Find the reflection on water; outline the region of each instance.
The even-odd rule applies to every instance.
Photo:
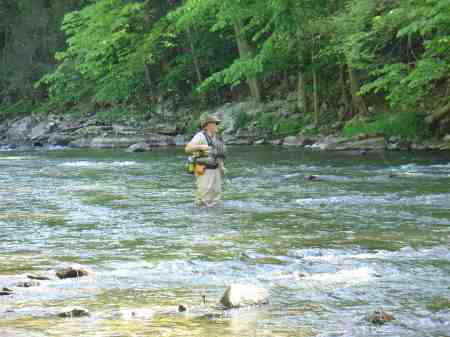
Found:
[[[194,182],[183,170],[184,155],[178,150],[160,150],[143,154],[130,154],[119,151],[92,151],[70,150],[19,153],[12,151],[0,153],[0,287],[14,287],[14,296],[0,296],[0,336],[72,337],[79,336],[350,336],[447,336],[450,331],[450,287],[450,156],[442,154],[415,155],[400,153],[359,157],[342,153],[321,153],[263,148],[232,148],[223,204],[215,209],[198,210],[193,206]],[[218,312],[215,306],[226,286],[233,282],[257,284],[270,290],[271,302],[267,307]],[[95,272],[92,276],[75,280],[57,280],[53,278],[55,268],[70,261],[85,264]],[[381,305],[398,318],[392,323],[376,328],[365,321],[366,315]],[[55,314],[72,305],[90,309],[91,317],[72,319],[55,318]],[[30,273],[50,276],[50,281],[40,281],[39,287],[15,288]],[[181,302],[192,309],[179,314],[176,309]],[[313,182],[304,179],[312,174],[321,176],[323,181]],[[202,304],[204,295],[209,300],[207,305]]]

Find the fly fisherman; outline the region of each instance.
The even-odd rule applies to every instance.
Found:
[[[192,155],[195,167],[194,170],[197,182],[197,205],[206,207],[215,206],[220,199],[221,192],[222,176],[224,172],[225,149],[223,144],[218,135],[218,125],[221,121],[216,117],[209,115],[202,119],[202,131],[198,132],[188,144],[185,149],[188,154]]]

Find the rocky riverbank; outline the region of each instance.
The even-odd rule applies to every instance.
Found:
[[[169,113],[169,108],[161,108],[160,115],[146,122],[130,124],[109,122],[102,121],[97,115],[77,119],[70,116],[53,115],[36,117],[32,116],[20,117],[0,122],[0,147],[7,148],[16,148],[22,146],[58,146],[78,148],[111,149],[127,149],[131,152],[151,151],[152,147],[171,146],[184,146],[195,130],[188,131],[190,121],[186,117],[185,109]],[[439,140],[417,141],[400,137],[386,137],[382,135],[360,135],[350,138],[342,137],[339,131],[331,129],[326,130],[323,134],[315,134],[311,132],[311,126],[307,125],[298,132],[286,134],[282,132],[272,134],[256,122],[242,122],[242,116],[254,116],[271,114],[285,120],[286,124],[298,117],[292,112],[288,101],[274,101],[269,103],[254,103],[250,102],[230,103],[209,112],[218,115],[223,121],[223,138],[228,145],[265,145],[299,147],[304,147],[316,150],[337,151],[436,150],[450,150],[450,134]]]

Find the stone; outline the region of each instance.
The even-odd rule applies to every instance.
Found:
[[[229,140],[225,143],[228,145],[251,145],[252,143],[253,142],[249,139],[237,138],[238,139]]]
[[[60,146],[67,146],[74,140],[73,136],[67,134],[57,133],[53,133],[48,136],[47,143],[51,145]]]
[[[178,307],[178,312],[186,312],[188,310],[188,306],[184,304],[179,304]]]
[[[61,268],[56,271],[56,276],[60,279],[75,278],[84,277],[82,276],[87,276],[91,273],[84,267],[79,265],[73,265]]]
[[[27,275],[27,278],[33,280],[39,280],[43,281],[46,280],[50,280],[50,278],[45,276],[37,275]]]
[[[283,140],[281,139],[276,139],[269,142],[269,143],[274,146],[279,146],[283,144]]]
[[[25,117],[13,123],[8,130],[6,134],[8,138],[10,138],[16,140],[21,140],[27,138],[31,129],[32,129],[35,124],[35,120],[31,117]]]
[[[8,296],[13,294],[14,292],[13,290],[5,287],[1,289],[0,292],[0,296]]]
[[[35,287],[40,285],[40,283],[36,281],[26,281],[24,282],[20,282],[15,286],[25,288]]]
[[[389,313],[384,311],[383,308],[380,308],[376,310],[368,317],[368,321],[374,324],[381,325],[382,325],[395,319],[393,315]]]
[[[302,135],[298,136],[289,136],[285,138],[284,137],[283,145],[286,146],[300,146],[298,147],[304,146],[311,145],[315,142],[313,140],[306,137]]]
[[[68,145],[68,146],[76,148],[89,148],[91,144],[91,140],[90,138],[86,138],[82,137],[70,141]]]
[[[252,285],[244,284],[231,284],[226,290],[221,298],[220,303],[227,308],[238,308],[248,306],[268,304],[268,300],[269,294],[267,290],[263,288]]]
[[[264,139],[260,139],[256,141],[255,140],[254,145],[262,145],[266,144],[266,140]]]
[[[176,147],[177,146],[183,146],[187,145],[188,142],[187,141],[185,136],[183,135],[177,135],[174,139]]]
[[[90,314],[88,310],[83,308],[77,308],[79,307],[75,308],[70,308],[65,310],[57,315],[58,317],[63,318],[75,318],[86,317],[90,316]]]
[[[47,135],[55,130],[55,129],[57,125],[55,122],[47,120],[41,122],[31,129],[31,132],[29,137],[32,141],[41,140]]]
[[[444,142],[449,142],[450,144],[450,134],[447,134],[443,139]]]
[[[325,181],[318,176],[314,175],[310,175],[304,178],[306,179],[304,180],[316,182]]]
[[[132,153],[139,152],[145,152],[152,151],[152,148],[150,144],[144,142],[140,142],[132,145],[128,147],[127,152],[134,152]]]

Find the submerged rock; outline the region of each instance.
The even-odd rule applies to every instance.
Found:
[[[220,301],[221,304],[228,308],[236,308],[255,305],[259,305],[268,304],[268,300],[269,294],[267,290],[253,285],[239,284],[232,284],[227,288]]]
[[[84,267],[79,265],[72,265],[65,267],[61,268],[56,271],[56,276],[61,279],[74,278],[76,278],[86,276],[90,274],[90,273],[87,268]]]
[[[321,176],[313,175],[308,175],[310,176],[306,176],[305,179],[305,180],[310,181],[316,182],[325,181],[319,177]]]
[[[1,289],[0,292],[0,296],[8,296],[13,294],[14,292],[13,290],[5,287]]]
[[[63,318],[73,318],[86,317],[90,316],[90,314],[88,310],[83,308],[70,308],[58,314],[57,316]]]
[[[24,282],[20,282],[15,286],[25,288],[40,286],[40,283],[36,281],[26,281]]]
[[[28,278],[32,280],[39,280],[43,281],[46,280],[50,280],[50,278],[45,276],[37,275],[27,275],[27,279]]]
[[[179,304],[178,307],[178,312],[186,312],[188,310],[188,306],[184,304]]]
[[[380,308],[376,310],[368,317],[368,321],[374,324],[382,325],[395,319],[393,315],[387,312],[386,312],[381,308]]]

